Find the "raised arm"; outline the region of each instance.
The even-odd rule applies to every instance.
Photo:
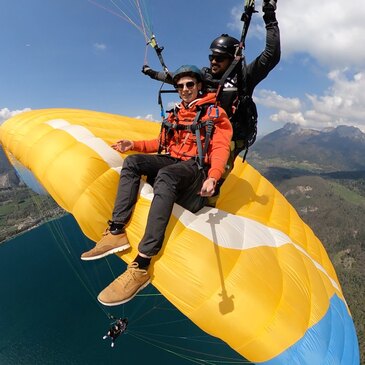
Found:
[[[265,23],[266,31],[266,43],[264,51],[253,61],[247,65],[246,73],[244,72],[243,78],[244,76],[248,94],[252,95],[253,91],[257,84],[263,80],[275,66],[279,63],[281,54],[280,37],[280,33],[275,11],[276,9],[276,0],[264,0],[263,5],[263,13],[264,11],[263,19]]]

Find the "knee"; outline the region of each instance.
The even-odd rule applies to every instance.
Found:
[[[123,164],[123,168],[127,168],[131,166],[134,166],[136,164],[138,155],[137,154],[135,155],[128,155],[125,159]]]
[[[162,168],[158,173],[155,180],[153,187],[155,193],[160,191],[161,189],[166,192],[167,191],[175,191],[175,185],[173,177],[167,170],[167,169]]]
[[[133,154],[135,155],[130,155],[125,158],[122,169],[122,172],[126,173],[127,171],[139,173],[139,167],[143,161],[143,155],[139,154]]]
[[[166,184],[171,185],[173,180],[170,172],[165,168],[163,168],[158,171],[155,181],[155,184]]]

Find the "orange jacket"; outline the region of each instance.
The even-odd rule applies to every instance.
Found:
[[[230,152],[230,143],[233,133],[231,124],[224,110],[219,107],[214,107],[215,99],[215,93],[209,93],[200,99],[196,99],[185,108],[181,102],[177,107],[175,113],[171,112],[167,117],[169,123],[181,125],[192,125],[197,112],[197,106],[208,105],[207,111],[200,118],[200,123],[211,119],[214,123],[214,130],[209,145],[205,162],[209,165],[208,176],[219,180],[224,172]],[[186,160],[198,156],[198,151],[196,141],[196,137],[190,130],[174,130],[172,134],[166,135],[163,130],[158,138],[151,140],[137,141],[133,141],[134,145],[133,150],[146,153],[158,152],[160,144],[171,157]],[[201,135],[202,145],[204,149],[205,137],[205,128],[201,128]]]

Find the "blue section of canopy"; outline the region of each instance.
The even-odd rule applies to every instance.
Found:
[[[297,343],[281,354],[273,359],[259,364],[266,365],[360,365],[359,347],[357,340],[356,332],[353,321],[348,311],[345,303],[336,295],[331,299],[329,308],[325,316],[316,325],[309,329],[301,339]]]

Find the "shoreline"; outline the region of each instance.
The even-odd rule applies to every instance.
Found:
[[[0,245],[7,242],[28,232],[44,224],[61,218],[69,214],[71,214],[65,211],[63,211],[53,216],[46,218],[35,219],[27,224],[25,223],[23,227],[19,229],[19,228],[11,233],[10,236],[6,236],[9,231],[5,230],[4,231],[4,238],[2,237],[2,233],[0,230]],[[14,227],[16,226],[11,226]]]

